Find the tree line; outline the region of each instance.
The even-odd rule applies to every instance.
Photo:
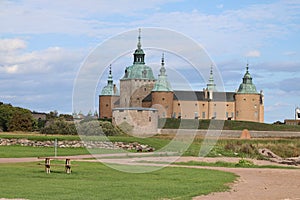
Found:
[[[52,111],[46,114],[46,119],[35,119],[32,114],[30,110],[18,107],[15,107],[10,104],[5,104],[0,101],[0,131],[8,132],[19,131],[30,132],[34,131],[39,132],[43,134],[52,134],[75,135],[79,134],[82,135],[118,135],[124,133],[118,128],[113,126],[111,122],[107,121],[101,121],[91,116],[88,116],[84,119],[75,123],[72,115],[64,114],[59,115],[57,111]]]

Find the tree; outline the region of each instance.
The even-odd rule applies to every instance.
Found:
[[[30,110],[25,109],[17,107],[13,107],[12,105],[8,104],[0,104],[0,128],[4,131],[33,131],[35,128],[36,123],[35,122],[33,118]]]
[[[18,108],[14,111],[11,118],[8,123],[8,131],[33,131],[34,125],[34,120],[30,111],[24,109]]]

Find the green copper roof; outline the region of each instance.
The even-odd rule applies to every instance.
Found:
[[[139,32],[137,48],[134,53],[134,60],[133,65],[129,66],[125,69],[125,73],[122,79],[122,80],[131,79],[138,79],[155,80],[152,69],[149,66],[145,65],[144,59],[145,55],[145,54],[142,48],[141,47],[141,38],[140,33],[141,35],[141,31],[139,28]]]
[[[212,91],[216,91],[216,84],[214,83],[213,70],[212,71],[213,67],[211,65],[210,75],[209,80],[207,86],[207,90]]]
[[[118,91],[116,87],[114,86],[113,82],[112,71],[111,73],[111,68],[110,66],[109,74],[107,82],[107,85],[103,88],[101,92],[101,96],[109,96],[118,95]]]
[[[164,68],[164,56],[162,56],[162,61],[161,65],[160,74],[159,73],[158,78],[152,91],[155,92],[166,92],[173,91],[169,82],[167,78],[165,66]]]
[[[249,70],[248,64],[247,63],[246,72],[243,78],[243,82],[241,83],[237,92],[237,93],[248,94],[256,94],[258,93],[256,89],[256,87],[252,82],[252,78],[248,70]]]
[[[122,80],[131,79],[142,79],[151,80],[155,80],[152,69],[148,66],[144,64],[133,64],[133,65],[126,68],[125,70],[125,74]]]

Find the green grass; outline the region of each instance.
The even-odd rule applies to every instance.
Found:
[[[80,138],[79,136],[69,135],[48,135],[36,133],[24,132],[8,132],[10,133],[5,132],[0,134],[0,138],[11,139],[26,139],[40,141],[46,141],[48,140],[53,141],[56,139],[59,141],[66,140],[70,141],[73,140],[80,140]]]
[[[300,131],[300,126],[296,126],[281,124],[280,125],[276,124],[270,124],[253,122],[239,121],[229,120],[225,120],[224,123],[223,130],[242,130],[244,129],[260,131]],[[210,120],[205,120],[183,119],[177,119],[169,118],[167,119],[159,119],[159,128],[170,129],[178,129],[179,127],[183,129],[196,129],[194,128],[203,129],[214,129],[215,127],[209,125],[214,125],[209,123],[212,121]],[[218,127],[219,127],[217,124],[222,124],[223,122],[224,121],[214,120],[214,124]]]
[[[121,172],[107,167],[99,163],[74,162],[77,166],[73,167],[72,174],[64,174],[62,166],[56,166],[51,174],[45,174],[42,166],[37,165],[36,163],[0,164],[0,198],[12,198],[41,199],[134,199],[190,199],[194,196],[228,190],[227,184],[233,182],[236,178],[235,174],[218,171],[170,167],[149,173],[133,174]]]
[[[0,146],[0,158],[12,158],[31,157],[37,157],[54,156],[54,148],[52,147],[38,147],[18,146]],[[58,148],[57,153],[58,156],[62,156],[75,155],[89,154],[88,150],[84,148]]]
[[[212,162],[214,163],[206,162],[195,161],[183,162],[177,162],[172,164],[176,165],[193,166],[202,166],[219,167],[238,168],[265,168],[284,169],[298,169],[298,170],[300,169],[292,166],[286,166],[268,165],[256,165],[250,162],[247,162],[247,160],[240,160],[240,162],[236,163],[226,162],[222,161]]]

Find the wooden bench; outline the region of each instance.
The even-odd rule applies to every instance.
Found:
[[[52,157],[45,157],[47,158],[43,158],[45,159],[45,164],[44,162],[45,167],[45,171],[48,175],[51,171],[51,166],[65,166],[65,172],[68,174],[72,173],[71,172],[71,160],[70,158],[66,158]],[[51,164],[51,160],[65,160],[65,164]]]

